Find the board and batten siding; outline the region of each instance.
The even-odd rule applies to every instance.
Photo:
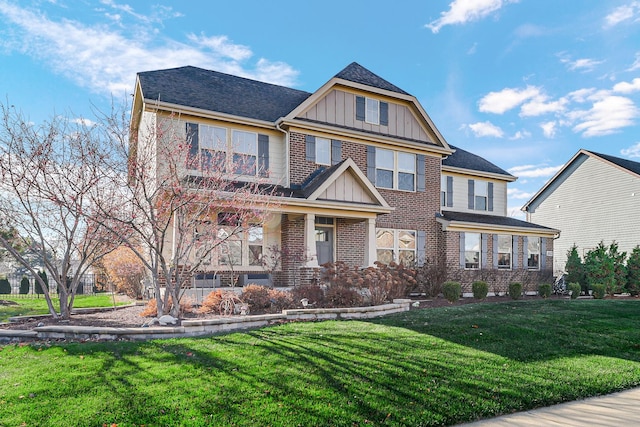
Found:
[[[323,200],[336,200],[357,203],[365,203],[372,204],[376,202],[364,189],[360,183],[355,178],[351,172],[347,171],[341,175],[325,190],[318,196],[318,199]]]
[[[426,142],[432,141],[426,131],[407,106],[383,100],[388,103],[388,126],[371,124],[356,119],[355,107],[356,103],[356,94],[334,89],[303,113],[300,117],[311,120],[367,131],[391,135]]]
[[[575,170],[527,216],[531,222],[560,230],[560,236],[554,243],[554,272],[561,272],[565,270],[567,251],[576,243],[581,258],[589,250],[595,248],[601,240],[607,246],[614,241],[618,243],[620,251],[630,252],[635,246],[640,244],[640,178],[597,159],[589,157]]]
[[[444,176],[453,176],[453,207],[447,207],[443,206],[441,210],[448,210],[452,211],[485,214],[500,216],[507,216],[507,183],[503,181],[491,180],[482,178],[463,175],[449,175],[443,173]],[[493,211],[485,211],[473,210],[468,208],[468,198],[469,192],[468,179],[475,179],[493,183]]]

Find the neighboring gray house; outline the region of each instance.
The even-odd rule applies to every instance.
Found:
[[[542,187],[521,209],[526,212],[527,220],[560,230],[562,235],[555,241],[554,272],[564,271],[568,250],[575,244],[581,257],[601,241],[607,246],[614,241],[618,243],[620,251],[630,252],[635,246],[640,244],[640,163],[608,155],[601,154],[581,149],[567,162],[563,168]]]

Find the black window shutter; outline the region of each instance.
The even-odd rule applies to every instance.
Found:
[[[488,211],[493,211],[493,193],[494,185],[491,181],[490,183],[489,181],[487,189],[488,195]]]
[[[446,202],[446,206],[449,207],[453,207],[453,177],[451,176],[447,176],[446,189],[446,198],[447,198]]]
[[[258,165],[259,175],[262,177],[269,177],[269,136],[264,134],[258,134]]]
[[[474,196],[475,198],[474,189],[474,180],[469,178],[468,183],[468,209],[474,209]]]
[[[460,241],[460,268],[463,269],[465,268],[465,263],[466,265],[465,258],[465,235],[463,232],[459,233]]]
[[[540,267],[542,270],[546,269],[546,239],[541,237],[540,240]]]
[[[416,187],[417,191],[422,192],[426,191],[425,162],[425,156],[421,154],[416,156],[416,164],[417,172],[416,176],[417,182]]]
[[[187,169],[197,169],[197,157],[199,153],[198,127],[198,123],[192,123],[186,122],[186,130],[187,142],[189,145],[189,150],[187,164]]]
[[[376,165],[375,158],[376,154],[375,151],[375,147],[371,146],[367,146],[367,176],[371,182],[375,185],[376,179]]]
[[[365,98],[361,96],[356,96],[356,120],[360,121],[364,121],[365,119]]]
[[[488,263],[488,234],[486,233],[482,233],[481,236],[481,267],[486,270]]]
[[[306,135],[306,160],[308,161],[315,162],[315,136],[311,135]]]
[[[341,141],[339,140],[332,140],[331,143],[331,161],[332,165],[339,163],[342,159]]]
[[[388,124],[388,103],[384,102],[380,102],[379,105],[380,111],[380,115],[379,120],[381,125],[387,126]]]

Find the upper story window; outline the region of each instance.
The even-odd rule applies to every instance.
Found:
[[[217,172],[250,176],[268,176],[269,160],[269,136],[252,132],[236,130],[231,130],[231,138],[229,139],[229,130],[222,127],[193,123],[186,123],[187,139],[189,146],[189,160],[187,164],[188,168],[194,170],[201,170],[205,173]]]
[[[388,115],[389,103],[372,98],[360,96],[356,96],[356,120],[376,125],[388,126]]]
[[[473,179],[468,179],[468,209],[484,211],[493,211],[493,183],[488,181]]]
[[[527,244],[527,265],[529,269],[540,269],[540,237],[528,237]]]
[[[440,198],[442,207],[453,207],[453,177],[449,176],[441,175],[441,196]]]
[[[497,252],[498,256],[497,265],[499,269],[511,269],[512,245],[512,235],[498,235],[497,240],[498,245]]]
[[[339,163],[342,159],[342,142],[339,140],[332,140],[312,135],[305,135],[306,155],[306,160],[321,165],[333,165]]]
[[[466,269],[479,269],[481,262],[481,237],[480,233],[464,233],[464,265]]]
[[[375,151],[375,184],[377,187],[410,191],[415,191],[416,175],[416,155],[412,154],[377,148]]]

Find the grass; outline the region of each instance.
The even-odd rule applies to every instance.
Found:
[[[20,425],[35,426],[119,426],[267,426],[325,425],[342,426],[386,425],[399,426],[450,425],[626,389],[640,385],[640,328],[636,328],[640,312],[640,302],[605,300],[545,300],[474,304],[408,312],[373,320],[285,324],[257,330],[213,337],[131,342],[6,345],[0,351],[0,426]]]
[[[36,297],[31,296],[4,295],[0,295],[0,299],[16,302],[19,305],[0,305],[0,322],[6,322],[11,317],[44,314],[48,314],[49,312],[44,296]],[[74,298],[74,308],[103,307],[113,306],[113,299],[111,294],[98,294],[94,295],[79,295]],[[53,298],[52,301],[55,308],[59,311],[59,298]]]

